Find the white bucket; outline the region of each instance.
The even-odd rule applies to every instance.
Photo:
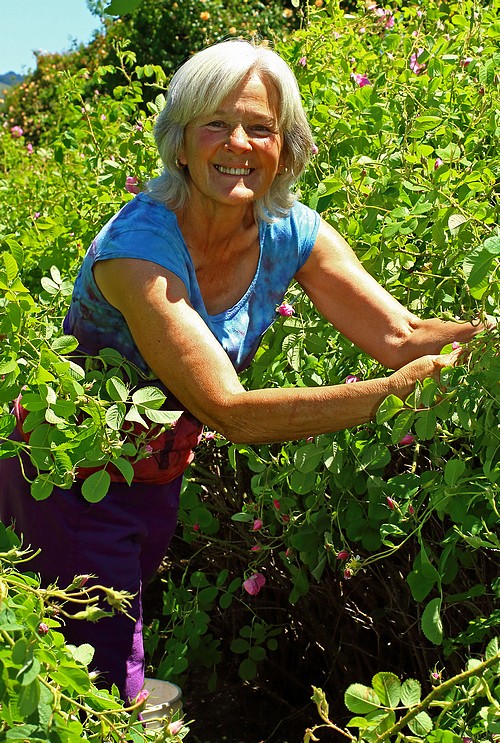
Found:
[[[146,724],[146,728],[159,728],[163,725],[166,718],[170,718],[174,713],[182,708],[182,691],[178,686],[170,682],[151,678],[145,678],[144,688],[149,692],[149,694],[145,708],[142,713],[143,720]]]

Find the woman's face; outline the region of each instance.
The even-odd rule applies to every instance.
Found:
[[[276,175],[283,167],[283,138],[277,127],[278,95],[273,85],[264,81],[257,73],[253,73],[221,103],[219,109],[212,114],[195,119],[186,126],[184,144],[178,159],[187,167],[192,190],[191,200],[201,199],[201,203],[208,206],[208,202],[230,206],[240,206],[247,205],[264,195],[270,188]]]

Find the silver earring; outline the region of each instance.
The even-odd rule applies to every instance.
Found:
[[[180,160],[178,157],[175,159],[175,163],[176,167],[180,170],[183,170],[185,166],[184,165]]]

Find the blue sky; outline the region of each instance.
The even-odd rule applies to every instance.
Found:
[[[40,49],[49,52],[63,52],[71,49],[73,39],[85,43],[91,40],[94,31],[100,27],[99,18],[90,13],[85,0],[0,0],[0,74],[12,71],[23,75],[36,68],[36,60],[32,51]]]

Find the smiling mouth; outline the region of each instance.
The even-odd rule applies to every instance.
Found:
[[[249,175],[255,169],[251,168],[236,168],[226,167],[219,165],[214,165],[215,169],[219,172],[223,174],[233,175],[238,176],[245,176]]]

